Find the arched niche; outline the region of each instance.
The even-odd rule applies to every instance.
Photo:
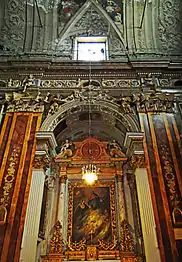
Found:
[[[63,141],[67,139],[72,140],[77,140],[82,139],[88,136],[88,126],[89,124],[87,119],[89,113],[91,115],[91,124],[92,136],[98,137],[103,140],[117,140],[121,146],[124,144],[124,140],[127,132],[139,132],[140,130],[139,124],[137,120],[137,115],[126,113],[122,110],[120,106],[115,103],[98,99],[93,101],[89,106],[87,100],[76,100],[66,103],[61,106],[57,112],[52,115],[48,115],[42,124],[40,130],[41,132],[45,131],[54,132],[56,138]],[[62,137],[63,139],[59,138]]]

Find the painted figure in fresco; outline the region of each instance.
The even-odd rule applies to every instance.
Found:
[[[110,238],[111,232],[111,228],[110,219],[108,211],[108,203],[106,203],[102,197],[98,193],[93,190],[90,195],[87,199],[82,199],[80,203],[76,206],[74,213],[74,222],[73,227],[75,231],[73,239],[75,241],[79,241],[86,238],[87,244],[96,244],[98,243],[98,239],[104,239],[108,240]]]
[[[116,22],[121,22],[122,24],[122,20],[121,7],[117,5],[115,1],[111,0],[107,0],[106,3],[105,2],[103,6],[107,12],[112,19],[113,20]]]

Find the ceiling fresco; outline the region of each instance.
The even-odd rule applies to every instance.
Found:
[[[74,0],[76,1],[70,0],[61,0],[58,5],[58,13],[59,21],[62,22],[68,22],[73,15],[81,8],[86,1],[84,0]],[[112,1],[114,0],[100,0],[98,1],[97,1],[108,14],[112,19],[113,21],[117,22],[122,23],[122,2],[118,0]]]

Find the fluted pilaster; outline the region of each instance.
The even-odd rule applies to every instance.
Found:
[[[35,262],[36,254],[37,242],[39,230],[39,225],[41,213],[42,200],[43,194],[44,184],[45,178],[45,174],[43,169],[36,170],[34,169],[32,173],[32,179],[30,188],[30,192],[29,196],[27,209],[25,223],[23,236],[22,245],[22,249],[21,254],[20,261],[29,262]]]
[[[157,241],[156,230],[156,226],[154,216],[150,191],[149,185],[148,176],[146,168],[136,168],[135,173],[136,179],[136,183],[138,196],[139,206],[141,218],[141,222],[143,235],[145,251],[146,259],[147,262],[153,262],[153,261],[157,262],[161,261],[158,245]]]

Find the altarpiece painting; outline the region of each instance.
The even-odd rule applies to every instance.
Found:
[[[70,230],[69,231],[69,235],[71,238],[73,243],[79,243],[84,241],[85,245],[95,245],[100,246],[101,242],[108,243],[114,242],[113,241],[115,233],[115,210],[114,187],[114,183],[105,183],[93,186],[88,186],[84,184],[80,184],[74,185],[70,184],[69,189],[69,220],[68,222]]]

